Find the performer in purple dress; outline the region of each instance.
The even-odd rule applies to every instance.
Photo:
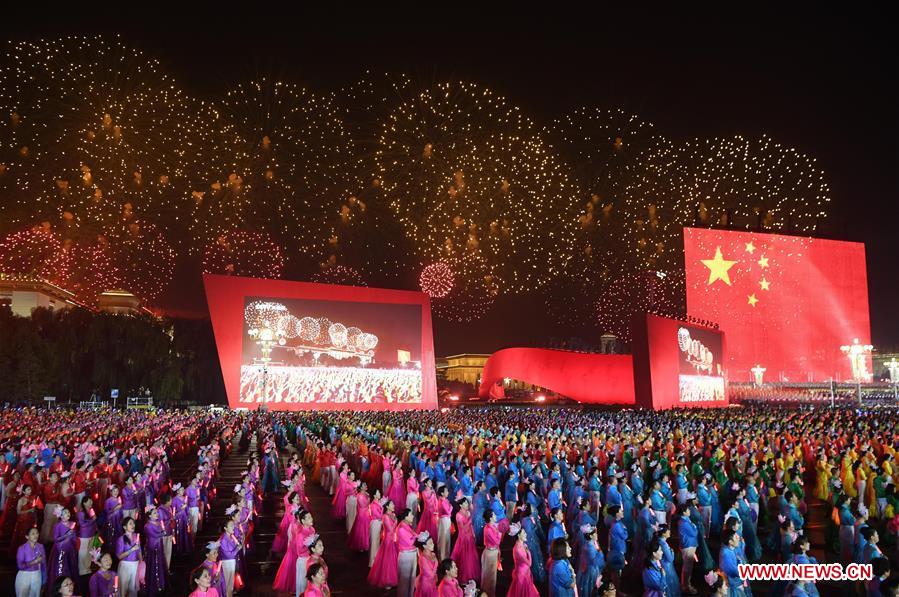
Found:
[[[117,574],[111,570],[113,562],[112,556],[108,553],[104,553],[98,556],[100,550],[95,550],[92,554],[99,568],[91,577],[89,583],[89,593],[90,597],[115,597],[117,594]]]
[[[166,493],[162,499],[161,504],[158,508],[159,518],[162,525],[164,534],[162,540],[165,557],[166,569],[170,568],[175,526],[172,504],[173,499],[170,493]]]
[[[52,587],[58,577],[77,577],[78,571],[78,563],[75,528],[75,523],[70,521],[70,514],[68,510],[58,506],[57,516],[58,520],[53,529],[53,546],[51,550],[48,569],[48,586]]]
[[[109,486],[110,497],[107,498],[104,505],[104,510],[106,514],[106,522],[104,530],[104,540],[107,545],[114,545],[116,541],[123,533],[122,522],[124,517],[122,500],[118,486],[113,484]]]
[[[172,507],[174,515],[174,540],[173,538],[175,552],[179,555],[187,555],[192,553],[193,549],[193,536],[191,533],[188,507],[185,495],[185,488],[180,484],[176,484],[172,487],[176,494],[172,501]]]
[[[81,575],[86,575],[91,573],[91,554],[90,552],[93,547],[92,543],[97,535],[97,518],[94,511],[92,499],[88,496],[81,499],[81,507],[76,516],[77,523],[78,549],[78,573]]]
[[[209,572],[211,587],[215,588],[221,597],[226,596],[226,588],[224,576],[221,571],[221,565],[219,561],[219,542],[211,542],[206,545],[206,556],[202,566]]]
[[[122,490],[123,512],[123,517],[130,517],[137,520],[139,504],[139,490],[133,476],[129,476],[126,482],[124,489]]]
[[[117,539],[115,546],[115,554],[119,561],[118,570],[120,597],[136,597],[138,589],[138,565],[141,558],[140,536],[135,532],[135,522],[131,517],[124,519],[123,524],[124,534]]]
[[[160,520],[158,511],[153,505],[147,506],[148,521],[144,528],[144,533],[147,539],[146,544],[146,586],[147,594],[152,596],[164,592],[168,584],[168,575],[162,539],[164,534],[163,524]]]
[[[39,531],[35,526],[28,530],[25,543],[18,547],[16,558],[18,571],[15,582],[15,592],[16,596],[39,597],[46,574],[46,556],[44,546],[38,543]]]
[[[195,537],[199,527],[201,513],[199,500],[200,492],[198,484],[200,479],[194,477],[187,488],[186,493],[191,535]]]
[[[236,561],[238,553],[241,547],[241,543],[235,536],[235,525],[232,520],[228,520],[223,528],[223,532],[219,540],[219,549],[221,560],[221,570],[225,585],[225,597],[232,597],[234,588],[234,580],[236,569]]]

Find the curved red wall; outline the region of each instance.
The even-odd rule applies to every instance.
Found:
[[[589,354],[557,350],[530,348],[510,348],[498,351],[490,356],[484,367],[479,395],[486,398],[493,384],[508,378],[543,387],[580,402],[590,404],[635,404],[633,358],[629,355]]]

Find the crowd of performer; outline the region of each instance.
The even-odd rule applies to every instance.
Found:
[[[281,595],[330,596],[326,549],[337,549],[333,533],[325,540],[315,527],[331,530],[338,520],[346,535],[338,549],[362,553],[371,588],[406,596],[496,595],[501,567],[512,567],[507,596],[645,594],[653,597],[695,594],[750,595],[753,587],[739,576],[738,565],[757,562],[815,563],[805,526],[810,505],[829,509],[828,560],[871,564],[875,576],[860,587],[871,596],[897,594],[896,543],[899,530],[898,466],[899,410],[813,409],[766,407],[657,412],[634,411],[604,412],[570,409],[486,408],[425,412],[297,413],[69,412],[32,409],[0,410],[0,447],[3,451],[0,534],[17,563],[16,596],[68,595],[79,589],[90,596],[183,594],[170,575],[172,555],[205,558],[190,575],[191,596],[229,597],[254,583],[246,566],[255,549],[254,524],[264,499],[283,501],[284,510],[271,551],[281,559],[271,587]],[[257,450],[247,452],[239,481],[224,500],[213,501],[220,463],[237,437],[245,448],[254,437]],[[768,595],[817,595],[814,581],[769,582]],[[311,482],[331,497],[327,520],[316,520],[307,493]],[[171,460],[196,459],[181,479],[172,478]],[[197,539],[203,524],[217,539],[203,545]],[[221,528],[211,529],[210,513],[225,520]]]
[[[14,590],[18,597],[71,594],[80,588],[91,597],[151,595],[161,594],[172,588],[169,572],[173,555],[193,555],[193,542],[213,493],[221,447],[228,449],[237,417],[174,411],[78,411],[31,409],[0,409],[0,447],[2,451],[0,495],[0,540],[6,544],[18,567]],[[180,482],[172,478],[170,459],[194,457],[198,460],[189,477]]]
[[[894,595],[898,586],[886,549],[895,553],[899,519],[895,458],[899,445],[899,413],[895,410],[750,408],[724,410],[604,413],[575,410],[517,409],[462,409],[439,413],[282,414],[274,419],[300,451],[306,472],[332,497],[331,519],[345,521],[347,549],[368,552],[369,584],[405,596],[496,594],[501,547],[512,544],[513,572],[506,595],[607,595],[643,585],[643,594],[655,597],[689,594],[750,595],[753,587],[739,576],[738,565],[757,562],[816,563],[804,528],[810,494],[825,502],[834,514],[830,537],[842,563],[871,563],[875,576],[863,587],[868,595]],[[284,497],[287,509],[274,550],[285,553],[274,586],[277,591],[303,595],[312,537],[317,537],[304,492],[305,478],[295,458],[291,462],[292,483]],[[773,582],[769,595],[818,595],[814,581]]]

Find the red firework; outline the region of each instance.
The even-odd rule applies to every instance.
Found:
[[[70,248],[73,263],[70,289],[75,295],[79,302],[92,307],[96,307],[99,295],[106,291],[119,288],[123,285],[119,271],[115,264],[113,253],[105,239],[101,237],[95,243],[81,243],[74,245]]]
[[[47,226],[36,226],[29,229],[19,231],[8,234],[0,243],[0,273],[11,275],[21,275],[35,277],[63,287],[68,283],[71,261],[68,254],[63,249],[63,243],[60,237]]]
[[[172,280],[176,255],[170,244],[154,224],[143,221],[136,221],[127,225],[126,229],[113,231],[108,235],[115,267],[121,272],[121,283],[124,289],[130,291],[146,303],[152,303],[162,292]]]
[[[420,284],[421,290],[432,298],[442,298],[448,296],[453,290],[455,278],[452,268],[446,262],[440,261],[429,265],[424,268],[420,276]]]

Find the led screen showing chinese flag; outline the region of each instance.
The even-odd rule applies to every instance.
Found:
[[[851,361],[840,349],[858,339],[861,344],[870,344],[870,330],[864,244],[761,233],[686,228],[684,232],[687,306],[690,316],[717,322],[727,337],[729,380],[752,382],[752,369],[757,366],[765,369],[764,380],[798,382],[852,379]]]

